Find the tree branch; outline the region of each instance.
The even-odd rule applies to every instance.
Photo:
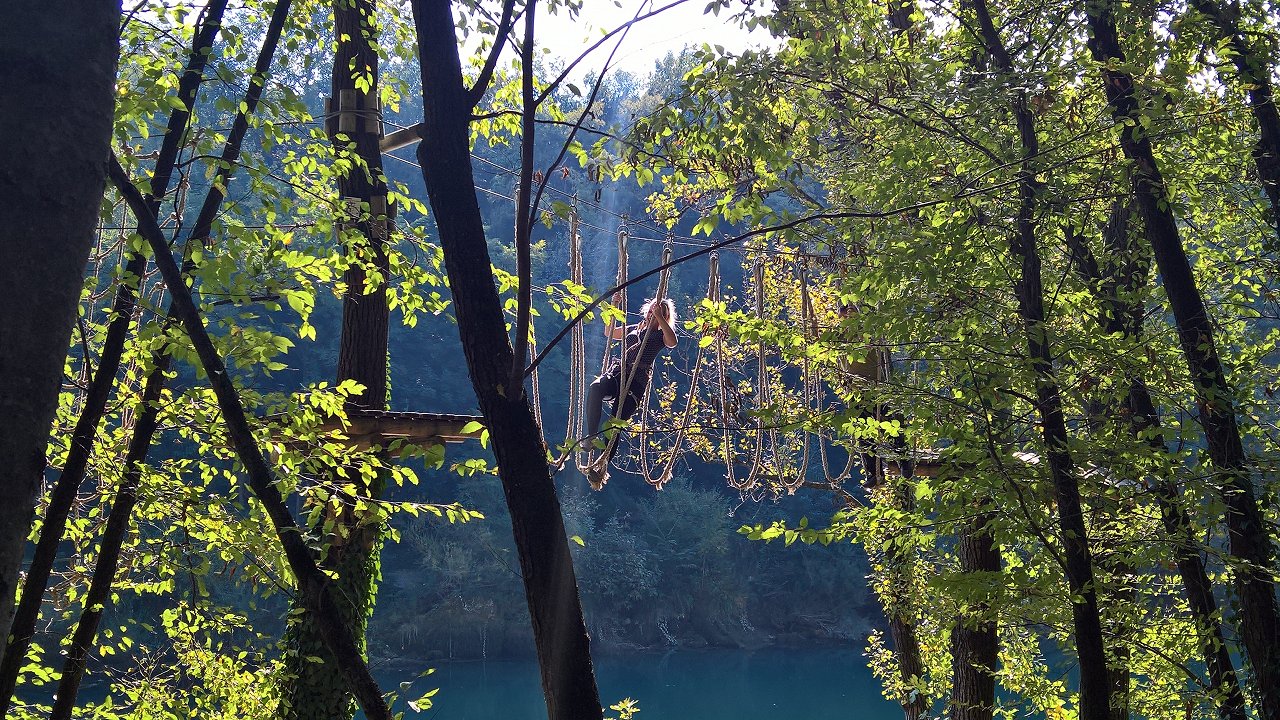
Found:
[[[242,403],[223,362],[206,329],[154,215],[150,213],[145,200],[129,179],[113,154],[108,169],[110,179],[124,197],[137,218],[140,232],[150,245],[156,257],[156,264],[168,288],[175,313],[180,318],[215,394],[235,450],[248,475],[249,486],[270,518],[298,584],[299,592],[308,608],[319,616],[322,638],[341,669],[350,688],[369,717],[379,720],[392,720],[390,710],[340,614],[328,587],[329,579],[320,570],[298,527],[288,509],[249,426]]]
[[[495,37],[494,44],[481,71],[472,87],[467,93],[473,108],[483,99],[491,80],[498,61],[507,41],[507,36],[512,28],[514,11],[514,0],[505,0],[503,6]]]

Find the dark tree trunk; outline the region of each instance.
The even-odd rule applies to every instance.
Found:
[[[365,386],[364,394],[351,398],[353,407],[384,410],[387,403],[387,359],[389,314],[386,288],[389,271],[386,245],[391,221],[388,216],[387,191],[380,148],[381,124],[378,103],[378,55],[372,43],[378,29],[368,23],[376,14],[375,0],[337,0],[334,5],[336,37],[348,38],[338,42],[333,68],[332,94],[335,99],[344,93],[351,93],[359,102],[358,118],[350,131],[341,131],[333,121],[329,125],[330,138],[338,149],[354,143],[353,150],[365,167],[354,169],[338,178],[339,196],[349,202],[358,201],[368,214],[353,226],[351,254],[362,259],[345,272],[346,293],[343,299],[343,320],[337,371],[337,381],[354,380]],[[367,267],[374,267],[383,277],[376,287],[366,291]],[[358,92],[352,68],[366,76],[371,83],[366,92]]]
[[[924,671],[919,642],[914,622],[902,612],[889,611],[889,624],[890,636],[898,663],[900,676],[904,682],[915,684],[923,677]],[[925,717],[929,709],[929,699],[922,693],[913,690],[908,696],[898,699],[903,708],[905,720],[919,720]]]
[[[992,720],[995,706],[995,673],[998,667],[999,645],[997,624],[990,615],[988,604],[984,602],[958,617],[952,637],[953,686],[951,701],[951,720]],[[993,578],[1001,572],[1000,557],[990,525],[994,515],[985,511],[978,515],[962,529],[957,548],[961,571]]]
[[[1227,523],[1234,587],[1239,603],[1240,634],[1256,680],[1260,715],[1267,720],[1280,720],[1280,623],[1272,578],[1274,551],[1260,513],[1237,421],[1233,389],[1228,382],[1216,349],[1213,329],[1166,197],[1167,190],[1152,151],[1150,141],[1138,120],[1140,113],[1131,76],[1108,65],[1124,60],[1109,3],[1101,2],[1088,5],[1089,46],[1095,60],[1102,64],[1101,74],[1115,121],[1130,124],[1120,133],[1121,147],[1134,166],[1132,174],[1135,197],[1177,326],[1179,338],[1195,388],[1199,417],[1204,430],[1209,457],[1217,470],[1218,480],[1227,508]]]
[[[1218,32],[1218,36],[1230,49],[1231,60],[1236,67],[1241,85],[1247,89],[1250,109],[1259,127],[1259,139],[1254,150],[1254,158],[1261,182],[1270,204],[1273,231],[1280,237],[1280,116],[1275,105],[1271,78],[1274,61],[1263,49],[1246,38],[1239,25],[1241,9],[1238,0],[1193,0],[1192,7],[1209,18]]]
[[[1154,480],[1154,494],[1187,596],[1192,616],[1198,628],[1198,639],[1208,674],[1208,690],[1218,707],[1221,720],[1247,720],[1246,705],[1219,619],[1212,584],[1198,550],[1190,519],[1182,504],[1181,492],[1174,481],[1161,477]],[[1132,341],[1139,341],[1142,335],[1143,303],[1139,291],[1146,284],[1150,266],[1135,242],[1128,207],[1118,203],[1104,232],[1104,246],[1109,254],[1106,273],[1101,269],[1082,236],[1068,229],[1067,240],[1077,272],[1098,298],[1100,328],[1109,334],[1126,336]],[[1146,442],[1159,455],[1167,452],[1161,429],[1161,416],[1143,379],[1127,372],[1126,412],[1111,411],[1108,417],[1125,417],[1129,431]]]
[[[352,690],[370,720],[391,720],[391,713],[362,656],[361,651],[342,619],[329,578],[321,571],[286,505],[273,476],[254,438],[237,391],[207,331],[155,217],[150,214],[144,198],[131,184],[124,172],[113,159],[110,168],[113,183],[117,186],[137,218],[140,233],[147,241],[156,257],[156,263],[170,292],[172,314],[180,318],[215,395],[233,446],[247,476],[248,484],[275,529],[296,582],[298,594],[305,599],[307,609],[320,617],[319,623],[325,645],[341,669],[344,681]]]
[[[919,572],[914,552],[894,542],[889,549],[890,597],[882,599],[889,622],[889,631],[902,682],[907,685],[918,684],[924,673],[922,653],[915,625],[916,615],[908,589],[910,575]],[[917,0],[886,0],[887,19],[896,42],[914,43],[921,32],[913,17],[918,9]],[[894,489],[892,501],[906,512],[914,510],[914,490],[910,487],[913,469],[904,435],[898,434],[892,438],[894,453],[899,457],[902,485]],[[922,693],[914,691],[899,700],[906,720],[919,720],[927,715],[932,701]],[[886,458],[862,452],[865,480],[876,485],[886,478]],[[893,94],[912,83],[906,64],[902,64],[902,77],[894,74],[886,79],[886,93]],[[892,358],[886,353],[877,360],[881,379],[887,379],[892,369]],[[883,406],[877,409],[881,417],[887,416],[893,411]]]
[[[0,665],[0,716],[7,711],[26,652],[32,640],[42,600],[65,529],[70,509],[83,481],[97,432],[116,379],[129,329],[135,313],[137,292],[146,268],[146,256],[141,253],[130,253],[114,296],[109,323],[97,367],[84,398],[83,405],[70,439],[68,454],[61,473],[51,491],[34,554],[27,571],[4,658]],[[211,47],[220,27],[227,0],[213,0],[206,8],[194,36],[193,47],[178,89],[178,96],[184,107],[172,110],[149,186],[148,203],[157,215],[171,179],[177,156],[188,127],[190,115]]]
[[[890,586],[894,596],[885,601],[885,610],[889,620],[889,629],[901,680],[908,685],[918,684],[925,671],[920,644],[915,625],[917,614],[912,608],[914,600],[909,589],[911,575],[919,572],[915,551],[907,547],[907,543],[893,543],[890,548],[889,571],[892,579]],[[898,463],[903,483],[892,490],[894,505],[908,513],[915,511],[914,489],[910,486],[913,476],[913,466],[908,457],[910,452],[904,435],[900,433],[892,438],[893,453],[900,459]],[[898,700],[903,707],[905,720],[918,720],[926,716],[931,706],[931,699],[921,692],[914,692]],[[878,476],[884,478],[885,458],[875,458]]]
[[[96,639],[96,633],[105,610],[111,603],[111,593],[123,545],[129,531],[132,510],[136,504],[142,467],[158,426],[159,405],[164,382],[164,373],[170,365],[169,354],[152,358],[158,365],[147,377],[133,434],[126,452],[125,471],[120,481],[102,537],[89,589],[84,599],[84,607],[68,647],[50,720],[69,720],[72,715],[90,651]]]
[[[338,178],[338,191],[346,206],[346,252],[357,260],[344,274],[343,318],[336,380],[353,380],[364,386],[364,392],[348,400],[349,408],[385,409],[388,401],[387,362],[389,314],[386,287],[389,270],[386,244],[391,223],[379,144],[381,124],[377,111],[378,85],[378,57],[372,43],[378,32],[370,23],[376,12],[375,0],[338,0],[334,5],[335,37],[339,38],[333,66],[331,112],[338,111],[343,95],[356,99],[355,115],[331,117],[327,125],[331,141],[339,151],[351,145],[364,168],[357,166]],[[285,642],[289,650],[280,716],[302,720],[349,720],[355,712],[354,697],[341,681],[340,669],[330,661],[314,663],[307,656],[327,656],[315,616],[296,603]],[[312,530],[328,542],[321,566],[336,574],[340,610],[357,643],[363,647],[376,593],[376,581],[385,523],[372,521],[353,510],[345,510],[336,521],[344,530],[326,535],[320,527]],[[362,495],[377,498],[383,493],[381,477],[362,489]],[[373,289],[365,288],[371,266],[382,278]],[[371,81],[365,92],[358,91],[354,72]],[[343,498],[344,507],[354,506],[353,498]]]
[[[603,715],[590,657],[589,646],[558,498],[547,462],[547,449],[523,388],[509,386],[513,354],[492,273],[470,160],[469,121],[472,107],[463,80],[450,2],[446,0],[413,0],[413,8],[420,55],[425,114],[423,138],[418,154],[444,253],[461,341],[476,395],[490,433],[517,546],[541,672],[542,683],[550,720],[589,720]]]
[[[887,593],[881,597],[881,603],[889,624],[889,634],[901,681],[904,686],[919,685],[925,670],[915,623],[917,617],[912,586],[913,575],[919,571],[915,550],[907,543],[891,542],[886,552],[885,570]],[[872,502],[886,503],[896,510],[908,513],[915,511],[913,480],[914,467],[905,435],[901,432],[890,438],[890,452],[885,456],[877,454],[875,442],[865,443],[859,452],[865,484],[871,491]],[[932,699],[914,689],[898,700],[903,709],[905,720],[919,720],[927,715]],[[892,361],[887,352],[879,356],[870,380],[885,381],[892,373]],[[881,404],[865,417],[896,419],[905,426],[905,419],[886,405]],[[886,470],[892,460],[900,471],[901,481],[890,487]]]
[[[0,119],[0,227],[0,419],[0,464],[6,476],[0,480],[0,638],[9,638],[21,564],[46,465],[45,448],[57,404],[62,372],[103,192],[112,121],[120,7],[118,0],[53,0],[43,3],[0,3],[0,108]]]
[[[865,544],[870,548],[885,548],[881,567],[875,569],[877,593],[888,624],[888,634],[901,685],[908,690],[896,699],[903,711],[904,720],[919,720],[927,716],[932,704],[931,698],[919,691],[925,671],[916,624],[918,614],[914,587],[919,568],[913,543],[901,537],[887,534],[877,534],[868,538]],[[911,486],[911,471],[908,463],[902,482],[883,482],[868,489],[869,503],[905,513],[914,512],[914,498]],[[882,465],[885,459],[872,455],[872,463]]]
[[[1041,264],[1035,231],[1036,196],[1035,165],[1039,150],[1033,117],[1027,105],[1025,90],[1016,91],[1012,104],[1022,151],[1019,185],[1020,202],[1016,230],[1010,240],[1010,252],[1021,261],[1021,274],[1016,283],[1019,309],[1027,339],[1027,349],[1035,377],[1036,395],[1034,406],[1040,418],[1046,458],[1055,491],[1066,576],[1072,597],[1072,613],[1080,679],[1080,717],[1084,720],[1108,720],[1110,716],[1110,683],[1095,583],[1092,557],[1074,464],[1068,449],[1068,436],[1052,358],[1049,333],[1045,318]],[[974,0],[973,4],[981,27],[982,39],[1001,74],[1013,74],[1014,66],[993,24],[984,0]]]

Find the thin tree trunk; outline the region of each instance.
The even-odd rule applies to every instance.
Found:
[[[889,572],[893,579],[890,584],[896,596],[884,599],[884,608],[889,620],[889,629],[901,680],[907,686],[919,684],[925,670],[915,622],[918,615],[912,607],[913,600],[906,589],[910,575],[919,571],[914,552],[894,542],[890,547]],[[886,0],[887,19],[897,42],[913,45],[920,32],[914,18],[918,8],[916,0]],[[893,502],[906,513],[914,510],[914,492],[910,485],[914,470],[904,436],[900,433],[892,438],[894,452],[899,458],[902,484],[892,492]],[[906,720],[919,720],[927,715],[932,703],[923,693],[914,690],[899,700]],[[885,480],[886,460],[873,454],[863,453],[864,473],[873,484]],[[891,95],[896,92],[899,80],[907,89],[912,85],[907,63],[899,68],[903,76],[891,75],[886,79],[886,91]],[[887,352],[878,361],[878,373],[886,380],[891,372],[892,359]],[[891,411],[882,405],[878,410],[882,418],[889,415]]]
[[[388,397],[387,361],[389,316],[386,285],[390,275],[386,244],[391,223],[379,144],[381,121],[376,113],[378,93],[378,56],[372,44],[378,33],[372,22],[376,12],[375,0],[339,0],[334,4],[335,36],[338,40],[333,66],[331,92],[335,102],[345,93],[358,99],[358,118],[344,131],[338,118],[327,124],[331,141],[340,149],[352,144],[361,164],[338,178],[338,194],[347,205],[347,240],[353,244],[345,252],[364,261],[354,263],[344,272],[343,318],[336,380],[354,380],[365,387],[363,393],[348,399],[348,408],[386,409]],[[301,720],[349,720],[356,711],[353,696],[341,681],[341,673],[324,650],[317,617],[295,601],[285,641],[288,652],[280,717]],[[343,530],[326,535],[320,527],[312,530],[328,542],[320,566],[335,574],[339,608],[358,645],[365,647],[365,634],[376,596],[379,558],[386,526],[347,508],[336,520]],[[383,492],[384,479],[380,477],[361,489],[364,496],[378,498]],[[369,274],[364,263],[370,263],[383,278],[371,289],[365,288]],[[359,92],[355,72],[370,84]],[[307,659],[313,655],[326,659],[320,664]],[[354,498],[343,498],[344,506],[354,505]],[[368,218],[361,218],[361,208],[367,208]]]
[[[890,611],[889,616],[889,625],[890,635],[902,680],[914,684],[923,677],[924,669],[920,651],[919,641],[914,623],[902,611]],[[906,720],[919,720],[926,717],[930,705],[928,697],[913,689],[907,696],[899,699]]]
[[[135,412],[134,433],[126,452],[124,472],[108,521],[82,614],[69,647],[54,709],[54,717],[68,718],[73,708],[89,651],[96,639],[96,631],[113,583],[141,475],[141,465],[145,460],[158,428],[159,402],[173,360],[165,347],[151,356],[152,367],[145,377],[142,398]],[[206,197],[193,232],[207,248],[209,228],[220,207],[231,178],[231,168],[238,157],[247,127],[248,115],[255,112],[289,9],[290,0],[281,0],[273,12],[240,113],[236,117],[224,148],[216,180]],[[175,306],[172,301],[163,320],[166,329],[179,321]],[[189,256],[184,259],[181,273],[185,278],[194,270],[194,264]],[[158,204],[148,195],[148,211],[153,213]]]
[[[958,617],[952,636],[953,687],[951,698],[951,720],[992,720],[995,706],[995,674],[999,660],[999,644],[997,623],[989,614],[990,609],[985,602]],[[990,526],[995,514],[983,511],[962,529],[957,548],[961,571],[988,577],[996,576],[1001,572],[1000,556]]]
[[[888,634],[897,668],[898,682],[903,691],[895,700],[902,708],[904,720],[920,720],[927,716],[932,704],[931,699],[921,691],[925,670],[916,624],[919,612],[916,606],[915,582],[919,569],[913,543],[898,536],[883,533],[872,528],[864,544],[870,549],[883,547],[883,558],[872,557],[874,583],[880,603],[888,623]],[[911,484],[911,469],[909,464],[903,467],[907,470],[900,483],[883,482],[868,488],[868,501],[873,505],[908,514],[914,511],[914,499]],[[872,455],[871,463],[882,464],[885,459]]]
[[[99,550],[89,589],[84,599],[84,607],[68,647],[51,714],[51,720],[69,720],[75,707],[78,692],[86,667],[86,662],[102,617],[111,600],[111,594],[124,542],[129,530],[132,510],[135,505],[144,462],[158,425],[158,409],[164,381],[163,371],[168,369],[170,356],[166,354],[154,359],[164,365],[148,375],[140,403],[141,407],[126,454],[124,474],[120,481],[100,544]]]
[[[1217,31],[1219,39],[1230,47],[1230,59],[1236,67],[1242,85],[1247,89],[1250,109],[1259,127],[1260,136],[1253,153],[1259,177],[1269,201],[1273,231],[1280,237],[1280,116],[1275,105],[1271,78],[1274,61],[1258,44],[1248,42],[1239,25],[1241,9],[1238,0],[1192,0],[1192,6],[1210,19]]]
[[[492,273],[470,159],[469,123],[472,106],[463,79],[450,1],[446,0],[413,0],[413,10],[419,47],[425,115],[423,138],[418,154],[444,253],[464,353],[479,404],[490,434],[511,518],[531,619],[550,720],[589,720],[603,715],[590,657],[589,646],[560,507],[547,462],[547,449],[525,393],[510,383],[513,354]]]
[[[908,589],[910,576],[920,571],[914,549],[909,549],[906,544],[893,543],[890,549],[889,571],[893,579],[890,586],[896,589],[895,597],[889,598],[885,605],[885,611],[888,616],[890,633],[902,683],[909,685],[919,684],[925,673],[922,652],[915,624],[918,615],[912,607],[914,599]],[[897,457],[902,483],[891,491],[895,507],[907,513],[915,512],[915,498],[912,483],[914,468],[904,434],[900,432],[891,439],[893,451]],[[924,693],[914,691],[899,700],[904,712],[904,720],[919,720],[927,715],[932,703]],[[875,457],[878,476],[884,478],[886,458]],[[887,356],[882,359],[884,366],[883,376],[888,377],[890,360]],[[889,414],[888,408],[881,408],[882,417]]]
[[[1041,264],[1035,230],[1036,195],[1035,164],[1039,151],[1033,116],[1027,106],[1025,91],[1018,90],[1013,97],[1012,108],[1021,142],[1022,160],[1019,172],[1020,203],[1016,231],[1010,238],[1010,252],[1021,261],[1021,275],[1017,282],[1018,303],[1027,338],[1027,348],[1035,377],[1036,394],[1035,409],[1040,418],[1046,457],[1056,494],[1060,535],[1065,563],[1065,571],[1072,598],[1071,604],[1080,680],[1080,717],[1084,720],[1107,720],[1110,716],[1110,684],[1093,568],[1093,559],[1084,519],[1077,477],[1068,446],[1068,437],[1057,380],[1052,364],[1049,330],[1045,319]],[[992,22],[984,0],[973,0],[985,46],[1002,74],[1012,75],[1015,67]]]
[[[140,232],[151,246],[159,269],[169,290],[174,314],[180,318],[212,387],[238,458],[245,469],[249,486],[272,522],[296,581],[297,591],[305,600],[307,608],[318,615],[325,644],[342,670],[343,678],[356,696],[367,716],[373,720],[391,720],[391,713],[351,633],[343,621],[328,578],[320,569],[287,507],[252,433],[237,391],[217,350],[211,340],[155,217],[149,214],[145,200],[131,184],[113,157],[110,169],[112,179],[137,217]]]
[[[889,626],[889,634],[901,684],[905,687],[919,686],[925,670],[915,623],[918,613],[915,608],[912,578],[919,570],[915,552],[908,543],[891,542],[886,552],[885,571],[887,593],[880,598]],[[877,453],[877,445],[874,441],[860,442],[858,452],[863,470],[863,481],[873,501],[888,505],[896,511],[910,513],[915,510],[913,482],[914,466],[904,432],[900,432],[890,438],[890,452],[885,455]],[[906,720],[918,720],[926,715],[931,705],[931,699],[914,688],[898,699]],[[873,382],[886,382],[892,373],[892,360],[887,351],[875,351],[872,370],[861,374]],[[873,411],[860,410],[860,416],[878,420],[886,418],[896,419],[905,427],[905,419],[885,404],[876,404]],[[887,483],[887,469],[891,460],[896,461],[902,481],[890,487]]]
[[[524,37],[521,46],[522,98],[520,143],[521,159],[515,205],[515,223],[514,238],[518,277],[516,327],[510,385],[522,386],[524,382],[524,371],[529,348],[529,337],[532,321],[532,279],[531,236],[533,219],[531,213],[534,155],[537,125],[536,120],[537,106],[534,89],[535,18],[536,0],[527,0],[524,11],[525,17]]]
[[[1132,174],[1135,196],[1174,315],[1180,342],[1194,383],[1200,422],[1204,428],[1209,457],[1217,470],[1221,492],[1227,506],[1227,522],[1233,584],[1239,603],[1240,634],[1257,683],[1260,716],[1268,720],[1280,720],[1280,622],[1271,574],[1275,554],[1260,513],[1237,421],[1233,387],[1229,385],[1216,349],[1214,332],[1167,199],[1167,190],[1152,151],[1150,141],[1138,121],[1140,113],[1131,76],[1115,67],[1123,67],[1124,60],[1109,3],[1100,2],[1088,4],[1089,46],[1095,60],[1100,62],[1103,81],[1115,121],[1126,124],[1120,135],[1121,147],[1134,166]]]
[[[1173,480],[1162,476],[1154,481],[1154,494],[1185,590],[1208,675],[1208,689],[1217,706],[1221,720],[1247,720],[1246,705],[1219,619],[1212,584],[1198,550],[1190,519],[1182,504],[1181,492]],[[1140,262],[1129,225],[1129,209],[1121,205],[1116,210],[1105,232],[1110,267],[1105,276],[1082,237],[1068,228],[1067,240],[1078,275],[1093,290],[1098,302],[1100,328],[1109,334],[1126,336],[1132,341],[1139,341],[1142,335],[1143,304],[1138,292],[1147,281],[1150,261]],[[1161,416],[1143,380],[1135,374],[1127,373],[1126,412],[1111,411],[1110,417],[1124,417],[1129,430],[1160,455],[1168,452],[1161,430]]]
[[[890,588],[894,596],[884,603],[889,622],[889,631],[901,681],[908,686],[920,684],[925,672],[920,644],[915,625],[916,614],[911,611],[908,591],[909,575],[919,571],[913,557],[908,556],[909,551],[894,543],[891,553],[889,572],[891,576]],[[914,689],[904,697],[898,698],[906,720],[919,720],[927,715],[931,704],[930,699],[923,693]],[[910,504],[901,502],[901,492],[895,492],[901,506],[910,511]]]
[[[21,565],[46,466],[45,450],[56,409],[63,367],[104,188],[104,164],[110,141],[120,14],[119,0],[53,0],[43,3],[0,3],[0,108],[0,119],[0,227],[0,399],[0,465],[6,475],[0,479],[0,637],[9,637]]]
[[[42,600],[65,529],[71,507],[83,481],[98,429],[115,383],[129,329],[135,313],[137,292],[146,268],[146,256],[142,253],[130,253],[119,280],[97,369],[86,393],[80,415],[73,430],[63,470],[50,493],[35,551],[27,571],[4,658],[0,663],[0,716],[7,712],[26,653],[33,638]],[[172,110],[149,186],[148,205],[158,214],[161,200],[169,185],[209,53],[220,25],[227,0],[214,0],[204,9],[203,18],[194,35],[193,46],[177,91],[184,108]]]

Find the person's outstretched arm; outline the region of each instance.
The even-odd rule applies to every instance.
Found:
[[[663,334],[664,345],[668,348],[672,348],[676,347],[678,340],[674,330],[671,325],[669,320],[663,312],[657,312],[656,315]]]

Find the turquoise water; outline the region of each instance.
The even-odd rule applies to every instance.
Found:
[[[627,696],[640,702],[639,720],[900,720],[901,709],[884,699],[860,652],[837,650],[794,650],[770,649],[752,652],[724,650],[682,650],[596,658],[596,669],[602,697],[606,707]],[[434,664],[436,673],[416,683],[406,696],[414,697],[431,688],[440,687],[433,708],[417,716],[437,720],[542,720],[547,718],[535,661],[519,660]],[[382,672],[380,678],[388,690],[408,676]]]

